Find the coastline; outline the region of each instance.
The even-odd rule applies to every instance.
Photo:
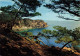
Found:
[[[27,31],[33,29],[33,28],[26,27],[16,28],[16,26],[13,30],[13,31],[18,32],[22,32]]]
[[[21,29],[20,28],[15,30],[14,28],[13,31],[15,31],[15,32],[25,32],[25,31],[33,30],[33,29],[40,29],[40,28],[21,28]],[[43,27],[43,28],[46,28],[46,27]],[[47,26],[48,27],[48,26]]]
[[[48,27],[47,23],[42,20],[38,20],[26,19],[20,19],[22,20],[17,20],[13,27],[12,26],[12,30],[16,32],[19,31],[25,31],[26,29],[26,31],[31,29],[42,28]]]

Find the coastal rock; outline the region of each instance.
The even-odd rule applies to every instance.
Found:
[[[21,31],[29,29],[38,28],[44,28],[48,26],[47,23],[42,20],[38,20],[26,19],[19,19],[21,20],[16,20],[16,22],[12,28],[14,31]]]
[[[0,56],[79,56],[79,53],[75,53],[71,51],[66,50],[65,52],[65,50],[61,51],[59,47],[55,47],[55,46],[50,47],[45,45],[44,46],[37,43],[33,40],[28,37],[26,37],[26,38],[21,36],[15,32],[11,30],[10,32],[9,29],[6,27],[10,24],[7,25],[7,23],[3,23],[5,24],[0,24],[1,28],[0,29]]]

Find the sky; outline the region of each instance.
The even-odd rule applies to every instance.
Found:
[[[43,15],[40,16],[32,17],[29,18],[34,19],[49,20],[60,21],[65,21],[65,19],[62,19],[57,17],[58,15],[58,14],[53,12],[53,11],[42,6],[37,8],[37,12],[39,12]],[[15,3],[13,1],[9,0],[0,0],[0,8],[2,6],[13,5]],[[66,15],[63,15],[69,17],[70,18],[74,18],[74,19],[78,17],[73,16],[75,17],[68,15],[70,14]],[[46,3],[50,3],[50,1],[48,0],[46,0]]]
[[[14,2],[10,0],[0,0],[0,7],[3,6],[12,5]]]

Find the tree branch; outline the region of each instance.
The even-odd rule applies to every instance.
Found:
[[[80,15],[75,12],[71,11],[70,10],[63,7],[60,7],[60,8],[65,10],[72,14],[77,16],[80,17]]]

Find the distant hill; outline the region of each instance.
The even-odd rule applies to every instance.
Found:
[[[38,20],[26,19],[19,19],[21,20],[16,20],[16,24],[13,24],[15,25],[11,28],[15,31],[20,31],[28,29],[39,28],[43,28],[48,26],[47,23],[42,20]]]

